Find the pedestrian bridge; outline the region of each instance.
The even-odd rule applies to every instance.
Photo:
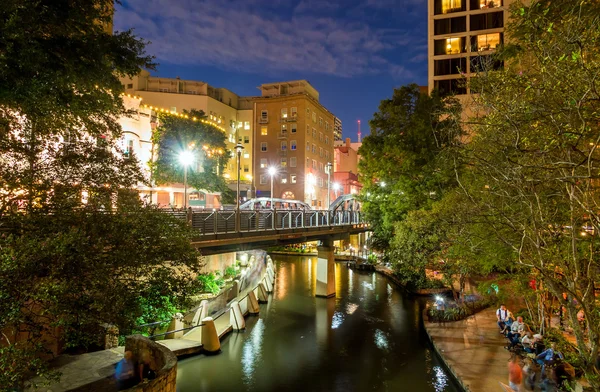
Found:
[[[199,233],[192,242],[195,247],[201,250],[203,255],[207,255],[227,252],[248,250],[266,246],[284,245],[319,240],[330,242],[334,240],[347,239],[350,235],[370,231],[370,226],[365,222],[361,211],[339,211],[317,210],[306,211],[298,210],[244,210],[234,211],[220,210],[206,211],[170,212],[175,216],[186,220]]]

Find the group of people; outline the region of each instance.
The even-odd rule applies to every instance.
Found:
[[[542,390],[547,391],[553,390],[566,379],[570,379],[575,374],[570,374],[569,364],[563,362],[564,357],[556,348],[556,344],[552,343],[547,349],[544,345],[542,335],[533,333],[520,316],[515,319],[512,313],[502,304],[496,312],[498,326],[501,334],[505,335],[510,343],[505,348],[510,350],[520,344],[523,350],[528,354],[534,354],[534,356],[525,358],[525,366],[521,368],[518,355],[513,355],[508,367],[510,388],[514,391],[519,391],[524,378],[525,384],[529,390],[533,390],[536,384],[537,376],[535,364],[541,365],[541,377],[539,385]],[[547,371],[546,366],[560,364],[553,367]]]
[[[119,391],[131,388],[141,382],[148,379],[153,379],[157,376],[152,369],[148,352],[144,351],[142,352],[140,360],[137,365],[133,360],[133,355],[132,351],[125,351],[123,359],[118,363],[115,372],[115,376],[118,388]]]

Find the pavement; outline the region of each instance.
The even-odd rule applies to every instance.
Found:
[[[78,392],[91,391],[97,392],[110,391],[116,391],[116,385],[113,376],[116,365],[123,357],[123,347],[78,355],[61,355],[52,363],[52,367],[62,373],[60,381],[46,386],[42,386],[36,391],[51,392],[78,391]],[[29,381],[33,383],[40,383],[44,380],[38,377]],[[35,390],[33,387],[26,390]]]
[[[502,390],[500,383],[508,383],[508,374],[507,369],[510,353],[504,349],[507,340],[499,332],[494,311],[491,307],[461,321],[442,323],[432,323],[425,321],[426,329],[432,341],[452,372],[463,385],[467,391],[476,392],[489,392]]]

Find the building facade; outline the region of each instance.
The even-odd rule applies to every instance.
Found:
[[[229,180],[231,189],[235,189],[237,181],[237,157],[235,153],[235,147],[238,142],[244,147],[240,160],[240,173],[241,191],[245,196],[250,189],[253,178],[252,156],[253,152],[251,140],[253,133],[253,106],[251,97],[240,97],[236,94],[224,88],[216,88],[202,81],[182,80],[178,78],[167,78],[153,77],[146,71],[142,71],[133,78],[123,78],[121,81],[125,89],[125,93],[141,97],[144,105],[156,112],[166,111],[180,114],[184,110],[202,110],[206,115],[208,120],[224,130],[227,138],[227,147],[230,152],[229,156],[222,157],[227,160],[224,174],[225,178]]]
[[[359,176],[358,165],[360,160],[360,156],[358,153],[361,143],[352,143],[350,138],[346,138],[344,142],[340,141],[336,142],[334,150],[334,179],[336,196],[344,194],[358,194],[362,188]]]
[[[443,94],[451,94],[462,95],[469,94],[467,84],[468,80],[482,70],[503,68],[503,63],[492,59],[491,55],[497,46],[504,43],[504,31],[508,18],[508,7],[512,0],[428,0],[428,83],[429,91],[436,89]]]
[[[334,119],[334,141],[341,141],[343,133],[342,132],[342,122],[340,118],[336,117]]]
[[[256,196],[270,197],[272,181],[273,197],[302,200],[315,208],[325,208],[327,199],[328,181],[327,166],[333,159],[334,133],[334,115],[319,103],[319,93],[305,80],[265,84],[260,86],[261,96],[254,99],[254,140],[255,146],[254,165]],[[276,173],[270,175],[269,168]]]

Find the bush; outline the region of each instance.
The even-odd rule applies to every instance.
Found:
[[[206,293],[210,293],[214,295],[218,294],[220,290],[219,280],[224,283],[223,279],[217,279],[214,273],[210,273],[206,274],[198,275],[197,280],[199,281],[201,288],[201,292]]]
[[[457,321],[462,320],[492,305],[494,302],[490,297],[471,302],[466,302],[452,306],[448,306],[444,309],[440,310],[433,308],[429,308],[427,311],[427,317],[430,322],[436,322]]]
[[[234,278],[237,276],[237,272],[235,267],[234,266],[230,266],[226,268],[224,275],[225,278]]]

